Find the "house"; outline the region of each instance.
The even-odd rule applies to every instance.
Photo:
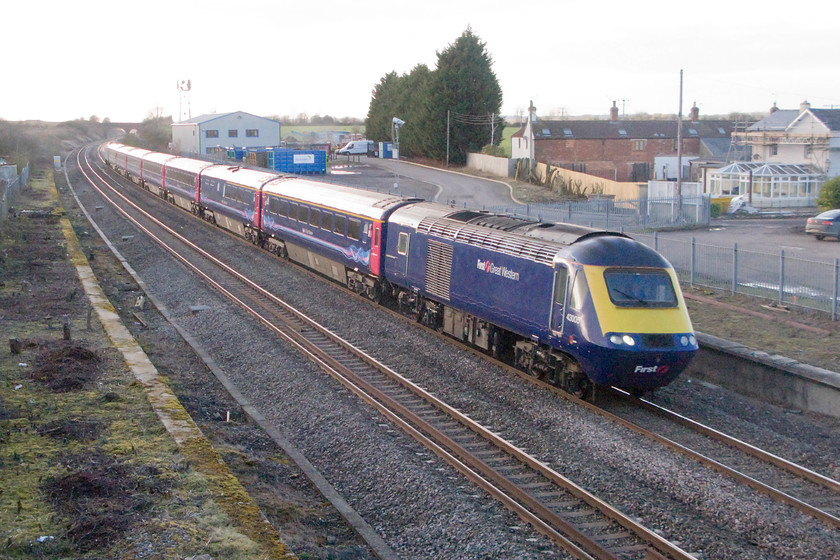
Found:
[[[840,175],[840,109],[812,109],[806,100],[800,105],[799,110],[780,110],[774,105],[768,116],[755,123],[742,132],[733,133],[733,141],[752,147],[752,163],[790,164],[810,166],[831,177]]]
[[[647,120],[619,119],[617,106],[613,102],[609,120],[573,120],[551,121],[537,119],[535,108],[531,105],[529,119],[512,138],[512,158],[531,158],[536,161],[617,181],[630,182],[645,182],[652,178],[676,179],[677,157],[682,156],[683,178],[687,177],[688,161],[704,155],[703,149],[721,151],[720,146],[729,142],[733,126],[729,120],[700,120],[697,106],[692,107],[689,118],[682,122],[682,154],[677,153],[677,123],[673,120]]]
[[[280,145],[280,132],[281,122],[243,112],[236,112],[203,115],[181,122],[172,124],[172,152],[183,154],[206,154],[214,152],[218,147],[239,148],[258,147],[274,147]]]
[[[721,168],[708,170],[703,179],[704,191],[714,196],[744,196],[748,204],[755,207],[775,207],[780,208],[814,206],[819,190],[826,178],[840,175],[840,109],[813,109],[804,101],[798,110],[780,110],[774,105],[769,115],[741,131],[733,132],[733,143],[748,147],[751,155],[747,161],[737,161]]]

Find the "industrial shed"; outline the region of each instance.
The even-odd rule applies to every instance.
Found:
[[[196,154],[204,155],[215,151],[216,147],[239,148],[280,146],[281,122],[243,112],[235,112],[203,115],[181,122],[172,124],[172,151],[185,155]]]

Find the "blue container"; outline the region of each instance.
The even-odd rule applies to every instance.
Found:
[[[327,159],[325,150],[294,150],[281,148],[274,151],[274,164],[272,168],[277,171],[287,173],[312,175],[313,174],[326,174],[326,163]]]

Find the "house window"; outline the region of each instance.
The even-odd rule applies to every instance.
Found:
[[[206,130],[205,133],[205,137],[208,138],[218,138],[219,136],[219,131],[217,130]]]
[[[778,145],[775,144],[771,144],[768,149],[769,156],[774,156],[778,155]]]
[[[804,147],[804,157],[809,159],[812,155],[813,149],[813,145],[811,144],[806,144]]]
[[[259,137],[259,130],[257,129],[246,129],[246,137]]]
[[[231,138],[236,138],[238,135],[238,131],[235,129],[230,129],[232,130],[228,130],[228,137]]]
[[[633,149],[636,151],[644,151],[645,149],[646,142],[643,138],[642,140],[634,140],[633,143]]]

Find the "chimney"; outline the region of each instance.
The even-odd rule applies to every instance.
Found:
[[[699,120],[699,109],[696,104],[696,102],[695,102],[690,110],[690,118],[691,122],[698,122]]]
[[[616,101],[613,101],[613,105],[610,109],[610,121],[614,122],[618,121],[618,109],[616,103]]]
[[[774,103],[770,110],[770,114],[772,114],[778,111],[779,110],[776,103],[774,101]]]
[[[800,112],[801,113],[809,109],[810,109],[810,103],[806,100],[801,103],[799,108]]]

